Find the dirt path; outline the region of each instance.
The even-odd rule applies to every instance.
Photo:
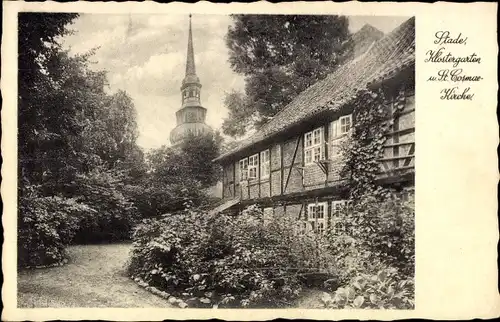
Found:
[[[26,270],[20,271],[18,275],[18,307],[27,308],[36,308],[49,307],[53,308],[76,307],[136,308],[155,307],[171,307],[165,300],[151,293],[140,287],[127,277],[125,273],[125,266],[131,244],[113,244],[111,245],[97,245],[73,246],[68,248],[70,259],[69,263],[64,266],[44,269]]]

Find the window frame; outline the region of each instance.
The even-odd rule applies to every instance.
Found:
[[[270,175],[270,151],[271,150],[267,149],[260,152],[260,179],[268,179]],[[267,154],[267,159],[265,162],[263,156],[266,156]]]
[[[341,212],[336,212],[340,210],[339,208],[338,210],[336,206],[340,205],[342,207],[346,207],[344,206],[348,205],[348,200],[342,199],[340,200],[334,200],[331,202],[332,212],[332,217],[336,216],[335,215],[340,213]]]
[[[339,117],[338,122],[338,135],[336,136],[342,136],[346,134],[351,130],[352,126],[352,114],[349,114]],[[347,119],[350,121],[347,123],[347,128],[348,129],[344,130],[343,129],[342,121]]]
[[[248,157],[248,180],[254,180],[258,178],[259,176],[259,153],[258,153]],[[255,170],[255,176],[251,176],[252,169],[253,170]]]
[[[312,226],[312,230],[316,233],[323,234],[325,233],[327,229],[328,209],[328,203],[329,202],[326,201],[322,202],[317,202],[308,204],[307,211],[307,222]],[[311,215],[316,211],[313,211],[313,208],[317,208],[318,207],[323,207],[322,216],[321,218]],[[322,227],[320,229],[320,223]],[[317,210],[316,213],[317,215]]]
[[[240,177],[240,182],[247,181],[248,179],[248,158],[244,158],[239,161]],[[245,168],[245,164],[246,162],[246,166]],[[242,165],[243,163],[243,167]]]
[[[335,140],[344,136],[350,132],[352,128],[353,121],[352,120],[352,113],[350,114],[343,115],[336,119],[330,122],[330,126],[331,130],[330,131],[331,139]],[[343,128],[342,121],[348,119],[349,121],[347,130],[343,130]]]
[[[341,224],[341,218],[340,218],[342,214],[340,210],[336,206],[340,205],[341,208],[342,206],[342,210],[346,210],[351,205],[351,201],[344,199],[340,199],[342,200],[333,200],[331,203],[331,221],[332,225],[331,226],[334,231],[345,231],[345,228],[343,224],[342,224],[338,226],[336,225],[340,222]]]
[[[310,165],[323,159],[324,159],[324,152],[325,150],[323,145],[325,141],[324,138],[324,128],[323,126],[316,128],[311,131],[304,133],[304,165]],[[319,139],[318,137],[319,142],[315,142],[317,137],[314,133],[318,133]],[[317,161],[315,158],[316,154],[317,150],[319,157]],[[308,154],[310,154],[310,159],[308,158]],[[307,137],[310,136],[310,138]]]
[[[344,115],[330,122],[330,137],[328,157],[331,160],[335,159],[341,156],[341,152],[340,150],[339,143],[343,137],[347,135],[352,129],[352,113],[350,114]],[[346,131],[342,131],[342,120],[346,120],[344,119],[349,119],[348,128]]]

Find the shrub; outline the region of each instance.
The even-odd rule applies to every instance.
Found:
[[[87,206],[77,202],[73,199],[54,197],[22,196],[19,203],[18,226],[18,267],[37,266],[46,266],[59,263],[65,258],[65,247],[71,240],[78,227],[79,216],[93,211]]]
[[[198,207],[210,199],[203,193],[201,184],[187,177],[181,182],[161,181],[150,175],[140,185],[134,186],[126,186],[126,194],[130,196],[142,218],[157,217],[163,214],[176,212],[185,209],[186,202],[190,202]]]
[[[413,279],[401,278],[398,274],[398,270],[394,268],[388,268],[380,271],[375,275],[371,275],[364,274],[352,279],[349,284],[344,287],[338,289],[332,294],[324,293],[322,299],[323,304],[326,308],[343,309],[355,308],[362,309],[414,309],[414,286]]]
[[[325,293],[322,300],[326,308],[373,308],[396,309],[414,309],[414,282],[413,284],[415,255],[414,248],[414,204],[412,199],[404,203],[392,192],[381,189],[374,193],[366,194],[350,206],[341,209],[340,214],[334,227],[329,233],[329,247],[339,272],[339,278],[343,286],[339,288],[332,294]]]
[[[288,306],[301,292],[305,276],[309,273],[318,271],[318,261],[311,250],[317,248],[312,238],[296,236],[293,228],[285,218],[279,218],[263,224],[262,213],[255,208],[251,208],[234,217],[222,214],[210,215],[194,210],[188,210],[176,215],[168,215],[160,220],[146,220],[136,228],[133,237],[134,243],[129,270],[130,274],[141,278],[151,285],[172,293],[178,292],[207,305],[257,307],[271,307]]]
[[[101,169],[97,169],[92,171],[88,174],[77,176],[75,183],[75,195],[79,196],[77,200],[88,205],[97,211],[93,212],[88,212],[83,216],[81,216],[78,224],[78,228],[75,234],[74,242],[83,244],[130,240],[132,230],[133,226],[137,223],[139,215],[136,208],[129,198],[124,194],[125,186],[122,182],[123,179],[119,173],[115,171],[105,171]]]
[[[397,268],[403,276],[410,278],[414,276],[414,262],[415,258],[414,247],[414,201],[403,202],[388,191],[381,195],[366,195],[351,206],[343,209],[335,227],[329,233],[330,244],[329,248],[335,259],[336,265],[341,273],[341,278],[344,283],[361,274],[376,274],[379,270],[389,267]]]

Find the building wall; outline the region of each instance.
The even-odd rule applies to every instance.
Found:
[[[231,179],[223,180],[231,187],[223,191],[235,190],[235,194],[225,193],[224,198],[233,198],[238,197],[244,200],[258,200],[263,198],[285,196],[291,194],[310,191],[338,185],[344,178],[340,175],[344,165],[344,157],[339,149],[339,147],[347,137],[330,137],[331,128],[331,121],[342,115],[336,115],[330,120],[324,120],[316,127],[323,127],[325,142],[325,157],[328,161],[321,166],[316,163],[304,166],[304,133],[296,133],[287,139],[249,153],[247,157],[266,149],[270,149],[270,177],[261,181],[259,172],[257,180],[240,182],[240,175],[239,160],[223,165],[228,178],[234,170],[235,177],[235,187],[231,186]],[[384,172],[380,176],[387,176],[394,175],[392,171],[402,169],[410,169],[414,171],[415,136],[414,131],[415,117],[414,90],[400,91],[395,99],[404,99],[404,109],[394,112],[394,126],[387,137],[386,146],[381,163],[381,168]],[[393,108],[394,100],[390,99],[386,108]],[[283,210],[275,209],[275,213],[279,214]],[[337,151],[334,155],[331,151]]]

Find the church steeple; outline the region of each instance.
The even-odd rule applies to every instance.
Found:
[[[196,76],[195,62],[194,59],[194,51],[193,47],[192,34],[191,13],[189,16],[189,25],[188,46],[187,51],[186,72],[186,76],[188,75],[192,75]]]
[[[189,15],[189,28],[187,49],[186,70],[185,76],[182,82],[181,90],[182,102],[182,107],[176,112],[177,126],[172,131],[170,135],[170,140],[173,145],[180,143],[190,134],[196,135],[206,133],[211,133],[212,129],[207,125],[205,124],[206,114],[206,109],[201,104],[200,94],[202,85],[196,73],[193,41],[191,15]]]
[[[186,69],[186,73],[182,83],[181,89],[182,97],[182,107],[189,106],[201,105],[200,99],[201,85],[200,81],[196,73],[193,44],[192,34],[191,15],[189,17],[189,26],[188,43],[187,50]]]

